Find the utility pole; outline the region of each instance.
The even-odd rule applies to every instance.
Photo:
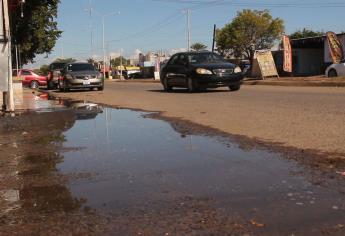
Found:
[[[188,51],[190,51],[191,41],[191,33],[190,18],[190,9],[188,9],[186,10],[187,18],[187,33],[188,47]]]
[[[105,79],[106,76],[105,75],[106,58],[105,51],[105,15],[103,15],[102,18],[102,25],[103,41],[102,39],[103,43],[102,43],[103,45],[103,78]]]
[[[19,72],[19,67],[18,52],[18,47],[17,42],[15,46],[16,61],[16,72],[17,76]]]
[[[120,50],[120,80],[122,77],[122,47]]]
[[[216,32],[216,24],[214,24],[213,36],[212,51],[213,52],[214,52],[215,46]]]
[[[62,41],[61,53],[61,57],[63,60],[64,56],[64,46]]]
[[[91,59],[93,59],[93,33],[92,18],[92,0],[89,0],[89,8],[87,9],[89,12],[89,21],[90,37],[90,47]]]

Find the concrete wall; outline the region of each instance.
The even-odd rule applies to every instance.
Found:
[[[9,60],[8,54],[9,56],[9,51],[8,44],[4,43],[4,36],[5,34],[3,25],[4,21],[3,8],[3,2],[4,1],[0,0],[0,26],[1,24],[0,31],[0,95],[2,98],[2,93],[3,91],[7,91],[8,79],[8,74],[9,70],[8,66]]]
[[[322,49],[294,49],[293,52],[293,63],[294,69],[293,71],[295,76],[307,76],[324,74],[325,67],[324,64],[324,50]]]

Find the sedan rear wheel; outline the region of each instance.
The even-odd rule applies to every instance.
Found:
[[[331,69],[328,73],[328,77],[337,77],[338,76],[336,71],[334,70],[336,69]]]
[[[232,91],[236,91],[240,90],[240,87],[242,86],[238,85],[231,85],[230,87],[229,85],[229,89]]]
[[[30,84],[30,88],[33,89],[38,89],[39,87],[39,83],[36,81],[32,81]]]

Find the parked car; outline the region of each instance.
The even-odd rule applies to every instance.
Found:
[[[94,88],[98,88],[98,90],[104,90],[104,81],[103,74],[98,71],[92,64],[84,62],[79,62],[73,63],[66,64],[64,68],[61,72],[61,75],[59,79],[59,91],[68,91],[71,89],[82,89],[87,88],[92,90]]]
[[[54,62],[49,65],[48,78],[48,85],[47,83],[48,89],[54,89],[58,87],[59,78],[61,75],[61,69],[62,71],[66,64],[67,63],[55,62]]]
[[[333,64],[331,65],[327,68],[325,73],[327,77],[334,77],[341,76],[345,76],[345,59],[338,64]]]
[[[240,67],[226,61],[219,55],[212,52],[186,52],[173,55],[166,65],[161,70],[161,82],[165,91],[171,91],[175,87],[182,87],[187,88],[190,93],[200,89],[223,87],[229,87],[230,90],[235,91],[239,90],[243,79],[243,75]]]
[[[31,70],[26,69],[22,69],[17,73],[17,77],[23,78],[22,83],[23,86],[25,86],[29,87],[33,89],[37,89],[41,86],[47,86],[47,77],[45,76],[39,75],[35,73]]]

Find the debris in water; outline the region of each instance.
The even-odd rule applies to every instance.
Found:
[[[250,220],[250,223],[255,226],[258,227],[265,227],[265,224],[259,223],[254,220]]]
[[[343,172],[341,172],[337,171],[336,173],[340,175],[345,177],[345,171]]]

